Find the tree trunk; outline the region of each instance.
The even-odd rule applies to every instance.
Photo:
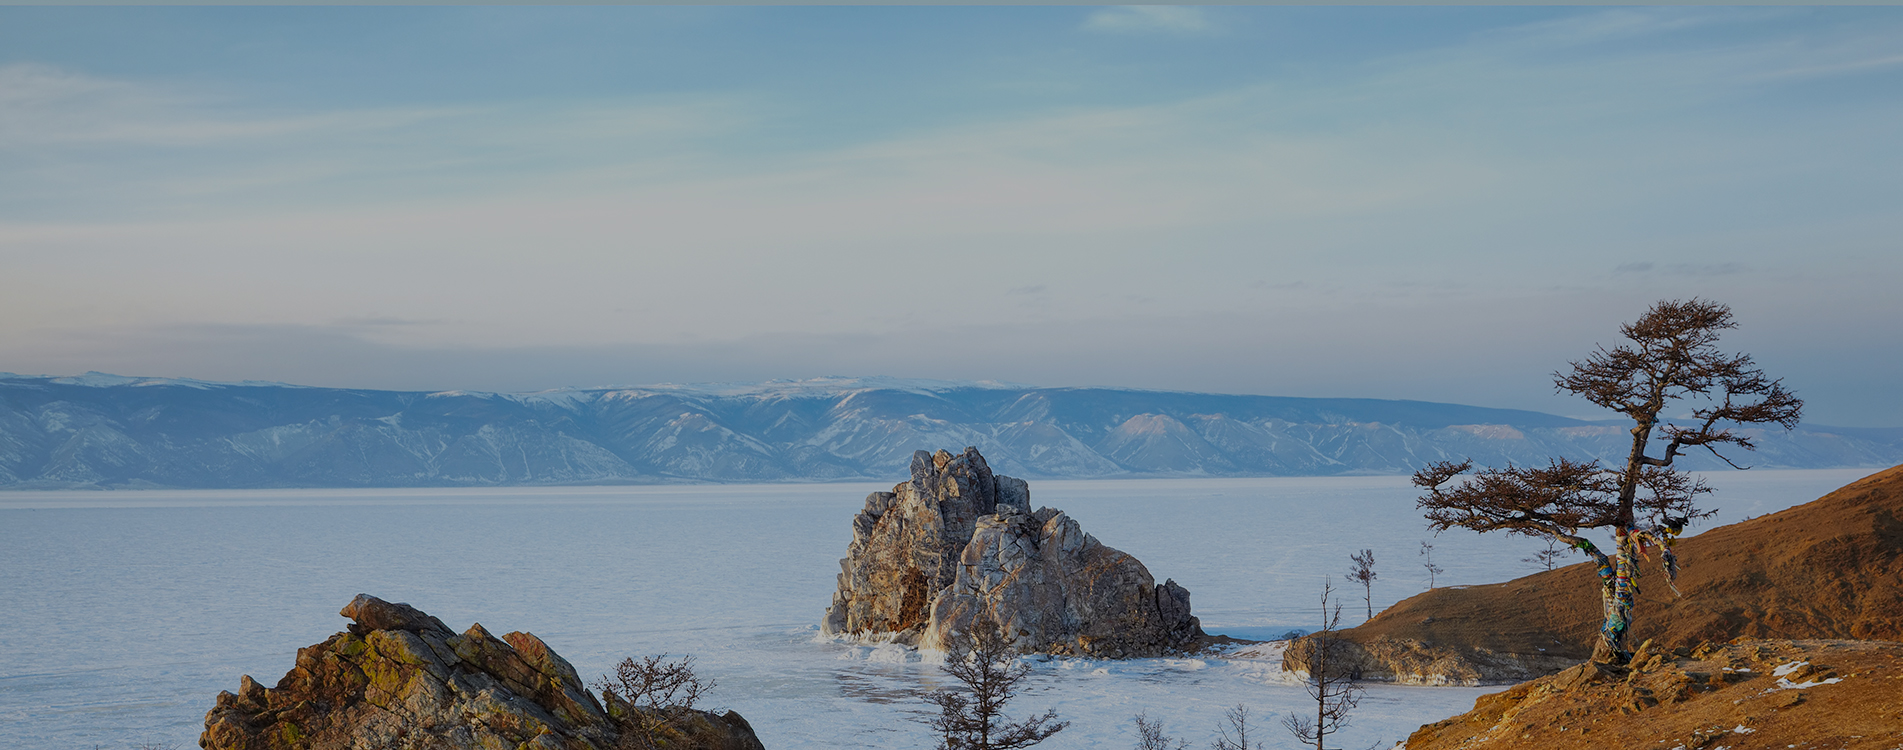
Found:
[[[1663,395],[1655,391],[1644,411],[1633,415],[1636,423],[1631,430],[1633,441],[1626,466],[1621,478],[1619,514],[1614,528],[1616,547],[1612,562],[1612,575],[1602,588],[1602,603],[1605,617],[1592,660],[1596,662],[1621,666],[1629,661],[1630,653],[1625,646],[1636,589],[1637,575],[1634,502],[1639,481],[1646,465],[1652,463],[1644,453],[1651,431],[1657,423],[1657,414],[1663,404]]]
[[[1633,602],[1638,592],[1637,580],[1639,569],[1636,558],[1636,537],[1630,529],[1615,529],[1617,547],[1612,560],[1612,577],[1602,585],[1602,601],[1604,620],[1592,658],[1596,662],[1622,666],[1630,660],[1630,653],[1626,646],[1626,637],[1632,621]]]

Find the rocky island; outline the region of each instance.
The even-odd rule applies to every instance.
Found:
[[[1020,652],[1119,658],[1149,657],[1193,649],[1204,636],[1190,609],[1189,592],[1169,579],[1159,586],[1141,561],[1099,542],[1062,511],[1050,508],[1032,510],[1027,482],[994,473],[976,449],[968,446],[962,454],[915,452],[910,465],[911,478],[887,492],[873,492],[853,522],[853,539],[841,564],[837,590],[823,622],[823,632],[887,638],[926,648],[943,648],[952,634],[978,627],[998,627]]]
[[[606,706],[587,690],[574,668],[536,636],[519,631],[496,638],[477,623],[458,636],[438,619],[407,605],[360,594],[340,611],[355,622],[322,643],[299,649],[294,668],[270,689],[244,675],[238,693],[220,692],[198,743],[207,750],[309,750],[315,748],[388,748],[394,750],[469,750],[497,748],[528,750],[599,750],[632,746],[629,717],[653,710],[610,699]],[[720,750],[764,750],[750,726],[739,714],[675,709],[668,717],[684,746]]]

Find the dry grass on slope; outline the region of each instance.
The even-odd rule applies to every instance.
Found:
[[[1677,547],[1684,567],[1677,586],[1684,596],[1675,598],[1654,561],[1647,562],[1630,643],[1652,640],[1665,650],[1739,638],[1903,640],[1903,465],[1880,472],[1807,504],[1686,538]],[[1601,622],[1597,575],[1590,564],[1580,564],[1499,584],[1429,591],[1401,602],[1342,635],[1359,643],[1408,641],[1437,650],[1587,659]]]
[[[1871,641],[1745,641],[1660,654],[1642,647],[1630,670],[1587,663],[1477,700],[1474,711],[1420,728],[1405,742],[1407,750],[1579,749],[1742,750],[1749,748],[1804,748],[1808,750],[1891,750],[1903,746],[1903,644]]]

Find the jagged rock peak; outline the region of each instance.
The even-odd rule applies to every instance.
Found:
[[[1203,632],[1190,612],[1188,591],[1169,580],[1159,586],[1139,560],[1098,542],[1062,511],[1050,508],[1031,509],[1028,483],[992,472],[982,455],[969,446],[962,454],[915,452],[910,467],[911,478],[888,492],[873,492],[853,522],[853,535],[823,627],[826,633],[883,636],[929,648],[942,648],[953,633],[991,625],[1010,635],[1019,651],[1123,658],[1160,655],[1194,648]]]
[[[270,689],[244,675],[238,693],[220,692],[198,743],[207,750],[318,750],[373,747],[407,750],[470,750],[494,748],[529,750],[604,750],[622,744],[623,714],[630,708],[619,702],[608,710],[586,688],[573,666],[531,633],[511,632],[498,639],[476,623],[459,636],[437,619],[413,607],[360,593],[339,613],[355,622],[322,643],[299,649],[294,668]],[[697,746],[727,750],[763,750],[748,723],[736,713],[695,712],[686,723]]]

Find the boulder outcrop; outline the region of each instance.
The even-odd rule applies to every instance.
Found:
[[[511,632],[497,639],[477,623],[460,635],[416,608],[360,594],[339,613],[354,620],[346,631],[298,651],[295,667],[270,689],[243,675],[238,693],[220,692],[198,743],[207,750],[313,750],[369,748],[412,750],[601,750],[632,746],[624,731],[633,708],[618,701],[606,708],[587,690],[573,666],[531,633]],[[727,750],[763,750],[747,721],[734,712],[677,711],[670,714],[694,747]]]
[[[1654,566],[1645,568],[1630,642],[1654,641],[1660,648],[1673,649],[1738,638],[1903,640],[1903,481],[1903,467],[1894,467],[1852,483],[1810,503],[1682,539],[1676,549],[1683,568],[1674,593]],[[1360,626],[1338,632],[1350,657],[1341,662],[1366,678],[1416,684],[1477,684],[1518,682],[1557,672],[1589,658],[1602,617],[1597,576],[1591,565],[1583,563],[1498,584],[1432,590],[1401,601]],[[1299,666],[1308,646],[1299,640],[1285,652],[1285,669]]]
[[[1000,628],[1021,652],[1118,658],[1153,656],[1193,649],[1204,635],[1190,611],[1189,592],[1171,580],[1158,585],[1141,561],[1097,541],[1061,510],[1031,507],[1027,482],[993,473],[978,450],[967,447],[962,454],[915,452],[909,479],[888,492],[873,492],[853,522],[854,533],[823,628],[829,634],[882,635],[926,648],[943,648],[951,634],[985,626]]]

